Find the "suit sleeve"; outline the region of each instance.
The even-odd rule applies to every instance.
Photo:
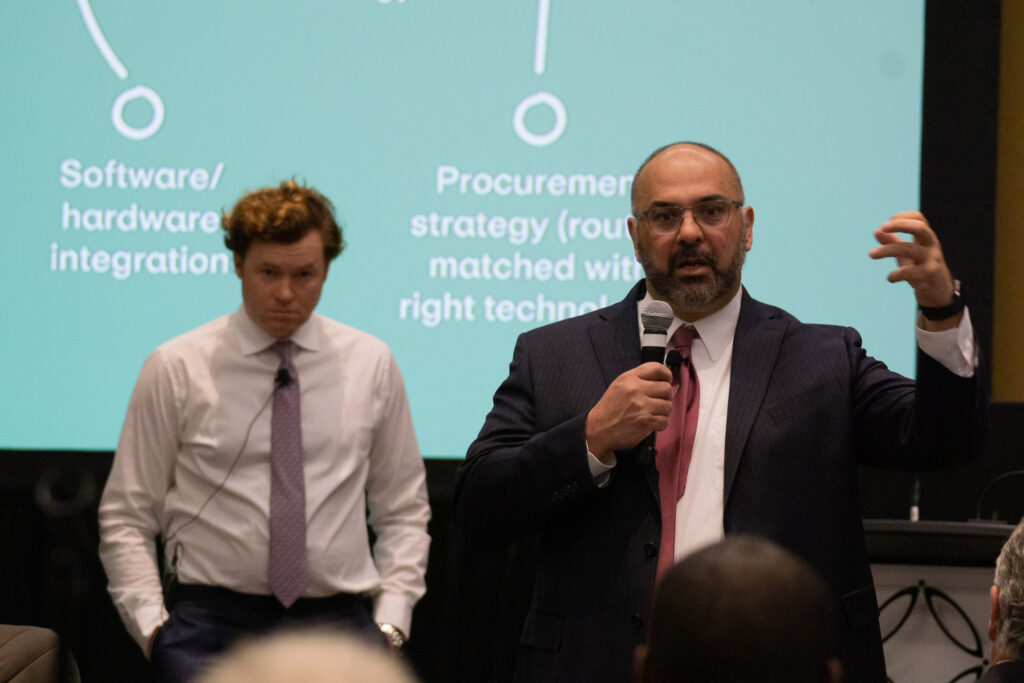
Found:
[[[930,471],[969,461],[979,454],[983,445],[988,409],[987,391],[982,370],[967,378],[959,376],[919,349],[917,355],[916,383],[889,371],[882,363],[867,356],[860,346],[860,337],[852,330],[847,330],[846,340],[854,370],[853,392],[862,462],[879,468]]]
[[[468,538],[478,541],[506,542],[520,538],[540,528],[551,515],[596,490],[587,462],[585,438],[585,418],[591,404],[586,390],[573,376],[571,361],[551,357],[552,349],[540,356],[531,347],[531,337],[524,335],[517,340],[508,376],[495,393],[493,405],[477,438],[470,447],[466,459],[457,470],[455,494],[456,520]]]

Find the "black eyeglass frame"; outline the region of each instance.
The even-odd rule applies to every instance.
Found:
[[[718,229],[728,221],[724,219],[720,225],[708,226],[703,224],[694,210],[699,207],[715,204],[730,207],[742,208],[745,203],[724,197],[704,199],[688,206],[669,204],[658,204],[638,213],[634,216],[637,221],[643,221],[653,212],[667,210],[678,210],[680,214],[679,221],[674,230],[657,230],[665,234],[670,234],[679,230],[685,220],[686,211],[689,211],[695,222],[703,229],[714,230]]]

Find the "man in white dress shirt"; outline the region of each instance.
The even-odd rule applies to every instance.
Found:
[[[426,529],[430,514],[425,479],[401,375],[386,345],[369,335],[313,313],[331,262],[344,247],[330,202],[318,192],[290,181],[244,195],[223,221],[226,245],[232,251],[244,303],[238,310],[165,343],[146,359],[134,390],[99,510],[100,553],[109,581],[109,592],[128,630],[151,660],[158,680],[187,680],[240,636],[267,631],[285,623],[312,623],[343,627],[397,649],[409,632],[413,607],[424,592],[429,539]],[[299,397],[301,470],[297,480],[304,484],[306,555],[296,598],[279,598],[270,586],[271,433],[276,391],[290,384]],[[285,371],[280,342],[289,348],[293,370]],[[162,541],[166,567],[158,569],[156,558]],[[371,554],[368,524],[376,535]]]

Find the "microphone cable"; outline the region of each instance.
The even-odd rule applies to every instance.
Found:
[[[230,477],[246,447],[256,420],[264,412],[276,393],[277,388],[290,385],[291,379],[290,375],[286,369],[280,368],[274,376],[274,388],[249,422],[244,433],[243,441],[219,484],[211,491],[195,513],[164,540],[163,546],[165,550],[183,529],[187,527],[199,518],[206,507],[223,488]],[[163,580],[166,602],[168,594],[173,596],[173,589],[177,583],[177,570],[179,559],[179,550],[184,544],[178,543],[175,548]],[[185,556],[183,551],[181,557]]]
[[[976,506],[974,521],[1005,521],[997,518],[998,511],[994,509],[991,520],[982,520],[981,513],[985,499],[995,484],[999,482],[1013,477],[1024,476],[1024,469],[1017,469],[1004,472],[993,478],[984,488],[978,498]]]

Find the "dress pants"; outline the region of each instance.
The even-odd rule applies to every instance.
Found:
[[[194,679],[205,665],[240,639],[269,632],[281,628],[308,628],[337,629],[386,649],[388,641],[373,622],[371,599],[363,595],[339,594],[322,598],[300,598],[290,608],[286,608],[273,596],[240,593],[219,587],[199,585],[180,585],[168,620],[159,630],[153,644],[151,658],[154,680],[160,683],[185,683]]]

